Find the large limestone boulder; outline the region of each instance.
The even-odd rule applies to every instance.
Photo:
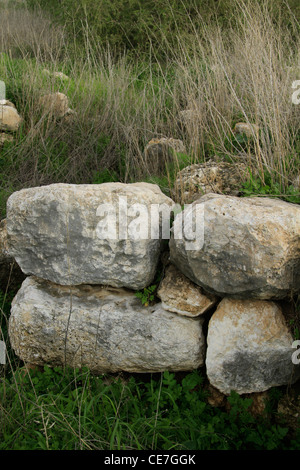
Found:
[[[13,132],[17,131],[22,121],[22,119],[15,107],[10,101],[6,100],[1,100],[0,103],[0,130],[5,131]]]
[[[300,366],[295,366],[292,361],[292,355],[294,351],[292,347],[293,339],[279,305],[272,301],[223,299],[219,304],[216,311],[210,319],[208,327],[206,365],[209,382],[221,392],[228,395],[233,390],[240,394],[258,392],[262,392],[272,387],[279,386],[295,382],[300,378]]]
[[[264,299],[279,299],[300,291],[300,206],[269,198],[242,198],[212,194],[203,196],[175,217],[170,244],[170,260],[189,278],[207,291],[222,296],[243,299],[251,298]],[[180,229],[183,224],[188,230],[188,238],[183,230],[180,239]],[[193,222],[196,228],[191,229]]]
[[[190,317],[196,317],[203,314],[216,305],[218,301],[217,297],[208,293],[204,292],[202,288],[196,285],[180,272],[175,266],[171,264],[166,268],[164,276],[157,291],[157,295],[161,300],[163,306],[166,310]]]
[[[14,257],[24,273],[34,275],[63,285],[100,284],[137,289],[142,289],[153,281],[162,246],[162,237],[169,238],[168,226],[170,223],[168,213],[174,205],[173,201],[162,193],[157,185],[142,183],[128,184],[116,183],[105,183],[100,185],[84,185],[58,184],[21,190],[12,194],[7,203],[7,230],[10,255]],[[159,209],[165,210],[166,217],[159,217]]]
[[[246,179],[247,175],[247,165],[242,162],[234,163],[210,161],[199,164],[195,164],[188,166],[179,172],[176,178],[172,192],[172,196],[174,200],[178,201],[182,204],[188,204],[193,202],[204,194],[213,193],[232,195],[237,196],[241,190],[243,183]]]
[[[96,286],[63,287],[30,276],[24,282],[13,301],[9,323],[9,335],[11,344],[15,352],[24,362],[37,365],[66,365],[74,367],[87,367],[95,373],[126,371],[131,372],[150,372],[191,370],[204,364],[204,340],[201,321],[180,316],[164,310],[160,304],[145,308],[133,293],[124,289],[107,288]]]

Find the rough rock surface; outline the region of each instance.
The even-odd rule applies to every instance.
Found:
[[[152,204],[171,209],[175,203],[160,191],[158,186],[145,183],[126,184],[118,183],[105,183],[100,185],[80,185],[58,184],[21,190],[12,194],[7,203],[7,226],[9,251],[24,272],[64,285],[95,284],[103,284],[115,287],[125,287],[138,290],[149,285],[153,280],[162,245],[160,229],[162,223],[158,217],[151,217]],[[153,229],[157,238],[151,238]]]
[[[0,143],[1,145],[5,143],[6,142],[13,142],[14,138],[12,134],[8,134],[3,132],[0,132]]]
[[[47,69],[43,69],[43,71],[42,71],[45,75],[55,77],[53,78],[58,78],[65,81],[65,80],[69,80],[69,77],[65,74],[62,72],[58,72],[56,71],[52,72]]]
[[[2,100],[0,104],[0,130],[6,131],[13,132],[17,131],[22,121],[22,119],[18,113],[18,112],[15,107],[12,103],[6,100]]]
[[[193,129],[194,131],[200,126],[201,122],[201,118],[200,111],[196,109],[184,109],[179,112],[178,119],[180,125],[183,126],[189,130]]]
[[[156,139],[154,138],[149,142],[145,148],[144,152],[144,156],[150,169],[164,172],[166,169],[166,164],[175,160],[176,158],[176,153],[182,153],[187,152],[183,142],[181,140],[172,138],[162,138]]]
[[[9,100],[3,99],[0,100],[0,105],[2,105],[12,107],[15,109],[16,109],[15,105]]]
[[[258,136],[259,134],[260,129],[258,128],[260,127],[255,124],[246,123],[242,122],[238,122],[240,123],[236,123],[236,124],[233,131],[235,135],[236,134],[245,134],[248,138],[252,138]]]
[[[208,327],[206,364],[207,374],[210,383],[220,391],[228,396],[232,389],[240,394],[258,392],[262,392],[272,387],[295,382],[300,376],[300,366],[295,366],[292,361],[292,345],[293,339],[280,308],[274,301],[223,299],[218,306],[216,311],[211,318]]]
[[[152,307],[144,307],[134,293],[124,289],[106,288],[99,286],[64,287],[33,277],[27,277],[13,301],[9,326],[10,341],[15,352],[24,362],[37,365],[67,365],[77,367],[87,366],[95,373],[124,371],[133,372],[150,372],[192,370],[204,364],[204,340],[201,320],[188,318],[165,311],[159,303]]]
[[[15,289],[19,287],[22,282],[25,278],[25,276],[15,261],[8,253],[7,245],[7,241],[6,220],[4,219],[0,221],[0,288],[4,293],[9,289]]]
[[[68,97],[64,94],[59,92],[55,92],[57,93],[48,94],[41,97],[39,101],[39,104],[45,114],[49,114],[56,118],[62,118],[68,115],[73,113],[69,106]]]
[[[187,204],[191,203],[203,195],[209,193],[217,193],[237,196],[241,190],[242,185],[247,173],[247,165],[242,162],[237,163],[219,162],[211,160],[202,164],[194,164],[187,167],[180,171],[177,176],[174,185],[172,196],[176,201],[180,201],[181,204]]]
[[[173,312],[186,316],[195,317],[204,313],[214,306],[219,301],[217,297],[204,292],[202,288],[194,284],[173,265],[169,265],[166,269],[164,278],[161,282],[157,292],[158,297],[161,299],[163,307],[167,310]]]
[[[174,221],[170,243],[170,261],[191,280],[202,287],[207,291],[221,296],[243,299],[251,298],[264,299],[279,299],[300,291],[300,206],[282,201],[268,198],[242,198],[212,194],[208,194],[194,202],[188,209],[190,215],[187,219],[193,221],[199,215],[199,222],[196,229],[189,237],[193,235],[197,243],[191,245],[190,241],[186,239],[184,229],[182,239],[177,235],[185,217],[186,208],[182,214],[178,214]]]

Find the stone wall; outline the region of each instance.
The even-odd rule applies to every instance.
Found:
[[[77,185],[59,184],[22,190],[11,195],[7,204],[7,239],[9,255],[15,259],[26,278],[13,301],[9,326],[10,341],[17,355],[26,363],[38,365],[56,365],[87,366],[95,373],[126,371],[131,372],[188,371],[205,366],[210,384],[224,394],[262,392],[272,387],[296,382],[300,376],[300,366],[293,362],[293,336],[281,302],[300,293],[300,206],[267,198],[241,198],[216,194],[204,195],[182,210],[155,185],[140,183],[133,184],[107,183],[101,185]],[[147,294],[149,285],[155,285],[155,292],[143,304],[136,295],[137,291]],[[176,218],[170,228],[173,210]]]

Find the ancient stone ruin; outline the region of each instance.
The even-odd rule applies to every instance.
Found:
[[[239,198],[231,195],[207,194],[182,209],[160,191],[159,186],[143,183],[128,184],[106,183],[99,185],[80,185],[58,184],[21,190],[12,194],[7,203],[7,242],[9,255],[17,262],[26,277],[12,303],[9,331],[10,341],[15,353],[28,364],[38,365],[88,367],[95,373],[126,371],[131,372],[189,371],[205,366],[210,384],[224,394],[262,392],[272,387],[296,382],[300,376],[300,366],[293,362],[293,336],[280,302],[300,292],[300,206],[268,198]],[[155,285],[156,294],[142,303],[136,292],[147,294],[147,287]]]

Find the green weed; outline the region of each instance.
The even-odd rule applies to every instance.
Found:
[[[155,298],[155,294],[158,286],[155,284],[145,288],[141,291],[139,291],[135,292],[135,296],[140,299],[142,304],[145,306],[147,306],[153,302],[154,302]]]
[[[285,186],[279,182],[274,179],[273,175],[266,171],[265,171],[263,175],[253,176],[251,170],[249,170],[249,175],[247,181],[245,181],[241,189],[242,194],[247,197],[256,196],[260,196],[277,197],[289,202],[293,203],[300,204],[300,190],[292,185]]]
[[[40,449],[45,450],[108,449],[112,450],[141,449],[165,450],[212,449],[232,450],[253,449],[286,449],[290,444],[294,448],[298,443],[295,437],[287,439],[288,429],[277,425],[265,417],[255,418],[249,412],[251,400],[241,397],[233,392],[228,398],[229,412],[211,407],[207,402],[207,392],[203,389],[204,378],[200,371],[190,372],[180,379],[173,373],[169,372],[147,376],[110,375],[94,376],[87,370],[54,368],[44,367],[43,371],[29,370],[26,374],[21,370],[16,371],[13,378],[2,380],[0,386],[1,406],[0,449]]]

